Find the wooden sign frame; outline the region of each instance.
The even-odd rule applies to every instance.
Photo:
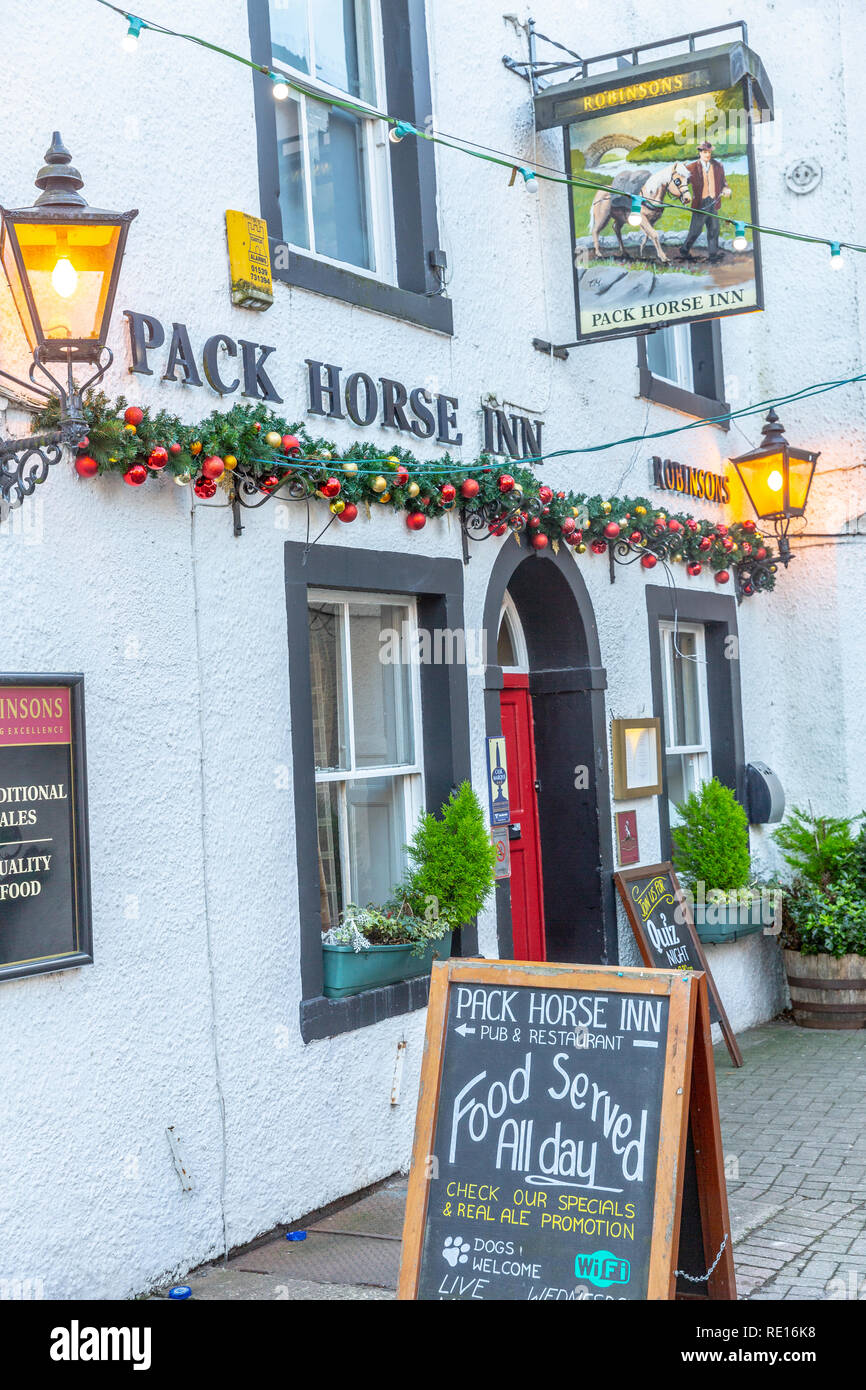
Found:
[[[684,1172],[689,1123],[694,1044],[697,1037],[703,1055],[697,1072],[700,1088],[696,1145],[700,1193],[707,1183],[703,1157],[708,1154],[718,1163],[721,1155],[718,1116],[707,1093],[713,1054],[705,1055],[709,1037],[705,981],[699,972],[650,970],[639,968],[540,964],[452,959],[433,965],[420,1091],[406,1209],[398,1300],[417,1299],[430,1191],[427,1163],[434,1150],[451,988],[460,984],[487,984],[643,994],[670,998],[647,1288],[647,1300],[674,1299]],[[701,1198],[708,1211],[703,1223],[705,1248],[715,1238],[721,1220],[728,1225],[722,1173],[720,1169],[722,1201],[713,1207],[709,1192]],[[729,1287],[723,1271],[711,1288]],[[707,1144],[715,1124],[716,1144]]]
[[[645,966],[655,968],[651,946],[646,936],[644,926],[634,909],[634,903],[628,890],[628,885],[635,880],[656,875],[669,877],[679,906],[683,915],[683,923],[691,939],[707,981],[707,987],[718,1011],[720,1028],[733,1064],[737,1068],[745,1064],[722,1002],[699,937],[686,899],[672,864],[667,861],[659,864],[644,865],[617,871],[613,877]]]

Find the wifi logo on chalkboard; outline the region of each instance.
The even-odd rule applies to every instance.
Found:
[[[613,1284],[627,1284],[630,1279],[630,1264],[628,1260],[618,1257],[607,1251],[598,1251],[588,1255],[577,1255],[575,1261],[575,1275],[579,1278],[587,1279],[597,1287],[607,1287]]]

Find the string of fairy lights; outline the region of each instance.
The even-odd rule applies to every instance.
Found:
[[[526,191],[536,193],[539,180],[572,187],[609,191],[610,185],[563,172],[540,162],[526,159],[480,143],[472,138],[419,127],[408,121],[384,114],[328,93],[324,94],[294,75],[252,59],[197,35],[182,32],[136,15],[106,0],[95,1],[127,22],[127,30],[122,39],[123,48],[133,53],[138,47],[142,33],[148,31],[188,42],[227,58],[267,77],[273,83],[273,95],[276,101],[286,101],[294,91],[327,105],[347,110],[366,119],[377,119],[390,124],[389,139],[395,144],[408,137],[426,140],[509,170],[512,184],[521,175]],[[747,231],[829,247],[831,268],[838,270],[844,265],[843,249],[866,255],[866,246],[836,236],[814,234],[732,218],[721,213],[702,209],[702,215],[733,225],[733,251],[747,250]],[[685,211],[676,200],[642,198],[638,195],[625,195],[630,197],[629,224],[640,226],[643,205],[657,206],[662,202],[666,209]]]

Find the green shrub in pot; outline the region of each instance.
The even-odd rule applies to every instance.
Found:
[[[468,782],[464,782],[449,798],[438,819],[431,814],[423,815],[408,846],[409,866],[399,892],[414,914],[426,920],[435,919],[447,923],[450,930],[455,930],[473,920],[491,892],[494,882],[495,852],[480,803]]]
[[[674,863],[684,888],[691,897],[696,928],[702,941],[717,943],[732,941],[761,929],[760,902],[754,902],[749,891],[750,865],[747,815],[731,790],[713,777],[676,808],[681,821],[671,831],[674,848]]]

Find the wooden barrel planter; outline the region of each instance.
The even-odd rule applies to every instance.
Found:
[[[861,1029],[866,1027],[866,957],[854,954],[835,957],[826,954],[806,955],[786,949],[783,953],[795,1022],[800,1026],[827,1029]]]

